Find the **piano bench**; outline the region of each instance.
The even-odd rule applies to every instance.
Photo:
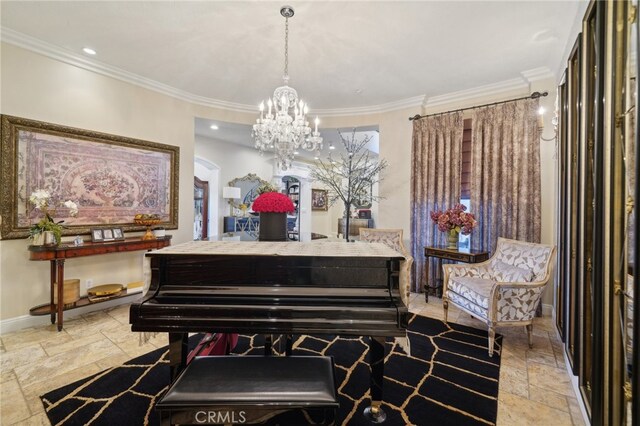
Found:
[[[333,425],[339,405],[336,394],[333,358],[321,356],[211,356],[207,357],[196,357],[182,372],[155,406],[160,413],[161,425],[188,424],[300,424]]]

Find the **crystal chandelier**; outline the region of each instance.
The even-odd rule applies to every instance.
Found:
[[[298,99],[297,91],[288,85],[289,80],[288,69],[288,19],[294,15],[294,9],[290,6],[283,6],[280,11],[281,15],[285,18],[285,55],[283,81],[284,85],[276,88],[272,98],[268,99],[266,114],[264,101],[259,105],[260,117],[253,126],[252,136],[255,140],[255,147],[262,153],[268,150],[274,150],[277,166],[286,171],[290,166],[296,152],[300,148],[310,151],[316,151],[322,149],[322,139],[318,130],[319,118],[315,118],[315,130],[312,132],[306,119],[308,108],[304,102]]]

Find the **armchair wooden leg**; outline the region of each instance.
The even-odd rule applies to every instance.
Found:
[[[533,345],[532,333],[533,325],[533,324],[529,324],[525,326],[528,336],[528,344],[530,349],[532,349]]]
[[[444,297],[442,303],[443,304],[444,320],[445,323],[447,323],[448,313],[448,302]]]
[[[495,331],[493,325],[489,325],[488,332],[488,352],[490,357],[494,356],[493,355],[494,347],[495,335]]]

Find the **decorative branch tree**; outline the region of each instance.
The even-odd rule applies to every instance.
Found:
[[[374,157],[365,146],[371,141],[371,136],[367,135],[361,140],[356,140],[356,129],[354,128],[348,140],[340,131],[339,133],[345,152],[340,154],[340,161],[333,160],[330,154],[326,161],[318,160],[311,171],[312,179],[322,183],[328,190],[328,201],[331,206],[339,199],[344,204],[345,226],[343,234],[345,239],[349,241],[350,211],[355,200],[368,199],[372,202],[383,198],[373,194],[371,190],[372,186],[382,180],[381,173],[388,165],[387,161]]]

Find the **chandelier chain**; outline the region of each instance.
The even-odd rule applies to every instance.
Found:
[[[288,17],[286,17],[285,20],[285,57],[284,76],[287,80],[288,78],[288,37],[289,33],[288,24]]]

